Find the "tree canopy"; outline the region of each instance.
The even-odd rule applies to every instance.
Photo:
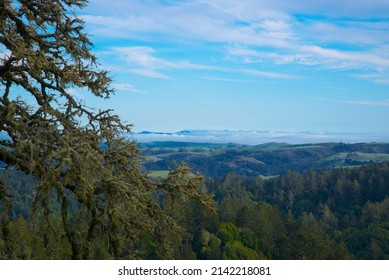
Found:
[[[164,181],[151,180],[142,170],[140,153],[135,141],[123,137],[131,134],[131,125],[125,123],[110,110],[91,109],[73,94],[74,89],[85,89],[98,98],[107,99],[114,93],[109,73],[100,67],[92,50],[93,46],[84,29],[84,22],[75,14],[88,3],[84,0],[59,0],[53,1],[31,0],[0,0],[0,131],[8,136],[0,141],[0,161],[4,162],[7,168],[15,168],[37,179],[37,186],[34,192],[30,219],[36,235],[40,237],[42,252],[38,257],[45,258],[57,258],[61,257],[77,259],[94,258],[98,253],[100,258],[130,258],[143,257],[138,241],[148,235],[158,247],[159,257],[170,258],[168,234],[179,233],[179,228],[175,222],[162,208],[159,198],[180,196],[197,200],[211,209],[213,205],[212,199],[201,190],[202,177],[191,175],[189,169],[183,165],[177,166]],[[0,221],[5,239],[9,235],[10,219],[8,213],[12,206],[12,197],[9,193],[9,186],[0,180]],[[58,254],[58,245],[64,250],[69,250],[67,254]],[[7,258],[7,252],[3,250],[2,254]]]

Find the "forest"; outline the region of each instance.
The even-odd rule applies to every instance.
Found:
[[[204,181],[204,188],[212,195],[217,206],[216,211],[211,211],[196,200],[157,194],[155,198],[166,213],[175,220],[180,227],[179,231],[166,232],[165,240],[171,252],[168,258],[181,259],[389,259],[389,162],[360,167],[325,170],[312,170],[302,173],[289,171],[278,177],[264,180],[261,176],[247,178],[231,173],[219,179],[208,179]],[[37,183],[35,179],[15,170],[2,170],[0,177],[13,186],[11,194],[13,203],[9,222],[2,227],[0,243],[0,257],[11,259],[71,259],[69,244],[55,220],[61,217],[52,216],[52,232],[46,236],[37,234],[29,216]],[[132,241],[131,248],[138,252],[137,258],[146,259],[158,259],[165,258],[153,236],[146,234]],[[108,240],[102,236],[94,244],[89,258],[98,259],[110,259]],[[80,221],[79,227],[87,227],[84,221]],[[76,203],[70,207],[78,208]]]
[[[173,154],[168,150],[158,148],[152,156],[132,138],[132,125],[121,119],[106,103],[115,92],[112,74],[102,67],[93,51],[93,45],[84,29],[85,23],[76,13],[89,3],[85,0],[32,1],[5,1],[0,2],[0,259],[248,259],[389,259],[389,181],[388,144],[347,145],[342,143],[323,145],[293,146],[283,143],[273,143],[259,147],[198,147],[189,151],[179,147]],[[92,108],[74,93],[75,88],[101,101],[101,108]],[[156,167],[162,168],[163,176],[151,176]]]

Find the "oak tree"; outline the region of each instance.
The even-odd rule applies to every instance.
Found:
[[[92,51],[93,46],[84,29],[84,21],[77,16],[77,12],[87,4],[87,0],[57,0],[53,1],[39,0],[0,0],[0,131],[7,136],[0,141],[0,160],[9,168],[16,168],[38,179],[38,183],[35,194],[31,221],[34,235],[38,235],[47,254],[39,257],[84,259],[97,257],[112,258],[139,258],[143,256],[139,242],[145,236],[149,236],[159,249],[159,258],[169,258],[169,244],[164,238],[170,230],[180,231],[175,221],[163,211],[157,197],[181,195],[198,200],[212,209],[212,199],[199,189],[203,178],[191,175],[188,167],[181,165],[171,171],[167,179],[159,182],[150,179],[142,170],[140,153],[134,140],[124,135],[131,135],[131,125],[125,123],[110,110],[91,109],[73,94],[74,89],[82,89],[103,100],[114,94],[110,74],[99,65]],[[9,212],[9,202],[13,200],[7,193],[7,186],[0,181],[0,211]],[[68,248],[61,253],[49,248],[56,248],[55,242]],[[7,215],[0,215],[1,223],[6,224]]]

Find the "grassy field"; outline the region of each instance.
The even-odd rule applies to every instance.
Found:
[[[149,177],[155,179],[164,179],[168,177],[169,171],[170,170],[153,170],[155,171],[150,171],[148,174]],[[196,176],[196,174],[192,173],[190,173],[189,176],[189,178],[192,178],[192,176]]]
[[[156,170],[154,171],[150,171],[148,174],[148,176],[154,179],[158,179],[158,178],[162,179],[167,178],[167,177],[169,173],[169,171],[167,170]]]
[[[389,154],[373,153],[357,153],[357,154],[355,157],[356,160],[365,161],[371,161],[369,160],[376,162],[385,161],[389,161]]]
[[[338,167],[348,167],[353,166],[347,161],[351,161],[360,162],[362,166],[365,163],[372,162],[376,162],[389,161],[389,154],[377,153],[369,153],[356,152],[352,153],[339,153],[322,159],[322,161],[333,161],[335,166]],[[356,165],[358,164],[354,164],[352,165]]]

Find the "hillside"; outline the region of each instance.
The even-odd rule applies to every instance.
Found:
[[[189,165],[225,172],[234,168],[242,172],[252,172],[248,178],[230,173],[225,176],[204,180],[204,189],[213,196],[216,211],[212,212],[198,202],[180,197],[174,198],[156,193],[155,199],[184,231],[185,236],[174,236],[173,255],[175,259],[361,259],[389,259],[389,208],[388,187],[389,163],[369,164],[388,160],[388,144],[363,144],[353,145],[332,143],[316,145],[291,145],[283,143],[270,143],[258,146],[226,145],[166,142],[141,145],[144,152],[149,154],[146,164],[166,162],[173,158],[190,159]],[[38,247],[43,242],[33,226],[30,214],[33,210],[37,192],[42,191],[42,186],[37,186],[37,179],[13,168],[0,169],[0,178],[9,188],[5,191],[8,204],[0,204],[0,210],[8,209],[6,222],[0,232],[0,258],[39,258],[43,252]],[[289,171],[266,180],[254,175],[256,166],[275,170],[282,161],[285,169],[289,164],[295,169],[309,167],[310,162],[321,168],[328,166],[357,168],[341,168],[297,172]],[[158,248],[147,234],[142,238],[135,240],[135,245],[145,251],[143,259],[160,259]],[[66,258],[69,251],[62,241],[56,248],[58,256]],[[201,166],[199,162],[193,161],[193,157],[207,157],[215,166]],[[105,243],[97,243],[98,254],[91,256],[97,259],[104,258]],[[150,173],[156,177],[166,177],[167,171],[162,169]],[[75,202],[68,206],[72,214],[79,209],[79,203]],[[61,219],[60,212],[52,212],[52,222]],[[222,158],[228,158],[228,162],[223,165]],[[59,205],[52,203],[53,209]]]
[[[352,167],[385,161],[389,161],[389,143],[360,143],[356,144],[334,143],[329,143],[294,145],[285,143],[269,143],[255,146],[231,144],[198,143],[178,142],[153,142],[149,143],[138,143],[146,159],[144,166],[146,170],[162,172],[172,167],[176,163],[185,162],[192,168],[193,172],[198,172],[208,177],[217,178],[231,172],[244,176],[270,176],[279,175],[291,170],[303,172],[312,169],[324,169],[340,167]]]

